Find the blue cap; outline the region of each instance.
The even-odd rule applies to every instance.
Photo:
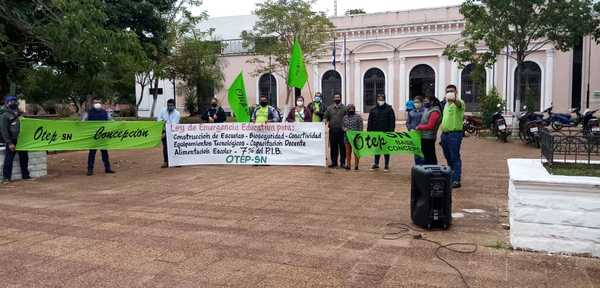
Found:
[[[406,103],[406,109],[411,110],[412,110],[416,107],[414,107],[414,103],[413,101],[409,99]]]
[[[8,95],[4,97],[4,102],[6,103],[12,101],[17,101],[17,97],[12,95]]]

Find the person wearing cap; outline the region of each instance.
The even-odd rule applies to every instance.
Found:
[[[309,104],[308,107],[309,110],[312,115],[312,122],[322,122],[326,109],[323,104],[322,101],[321,93],[317,92],[314,97],[314,101]]]
[[[31,179],[28,168],[28,153],[25,151],[17,151],[16,148],[18,136],[20,129],[20,118],[21,114],[18,108],[17,98],[14,96],[6,96],[4,100],[5,105],[2,114],[0,114],[0,133],[2,140],[5,144],[5,155],[3,167],[3,176],[2,183],[7,183],[11,181],[12,176],[14,156],[18,154],[21,171],[22,179],[27,180]]]

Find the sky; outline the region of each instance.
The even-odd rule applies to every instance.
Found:
[[[338,4],[338,15],[343,15],[346,10],[362,8],[368,13],[391,11],[415,9],[420,8],[437,7],[453,5],[457,5],[464,1],[461,0],[337,0]],[[255,8],[255,4],[260,0],[203,0],[203,6],[199,9],[207,11],[210,17],[217,17],[239,15],[250,15]],[[334,0],[317,0],[315,6],[315,10],[326,12],[330,16],[334,16]],[[199,12],[197,8],[195,12]]]

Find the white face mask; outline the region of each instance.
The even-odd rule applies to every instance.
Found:
[[[100,110],[102,107],[103,106],[99,103],[95,103],[93,106],[96,110]]]
[[[420,109],[422,106],[422,104],[420,103],[414,103],[414,105],[416,109]]]
[[[455,100],[456,98],[456,94],[453,92],[450,92],[446,93],[446,99],[451,100]]]
[[[297,103],[297,106],[303,106],[304,102],[302,101],[297,101],[296,105]]]
[[[385,103],[385,101],[377,101],[377,103],[379,106],[383,106]]]

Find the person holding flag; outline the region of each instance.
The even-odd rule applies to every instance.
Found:
[[[312,122],[322,122],[325,110],[323,106],[321,94],[320,92],[317,92],[314,97],[314,101],[312,102],[308,105],[308,109],[310,112],[312,116]]]

